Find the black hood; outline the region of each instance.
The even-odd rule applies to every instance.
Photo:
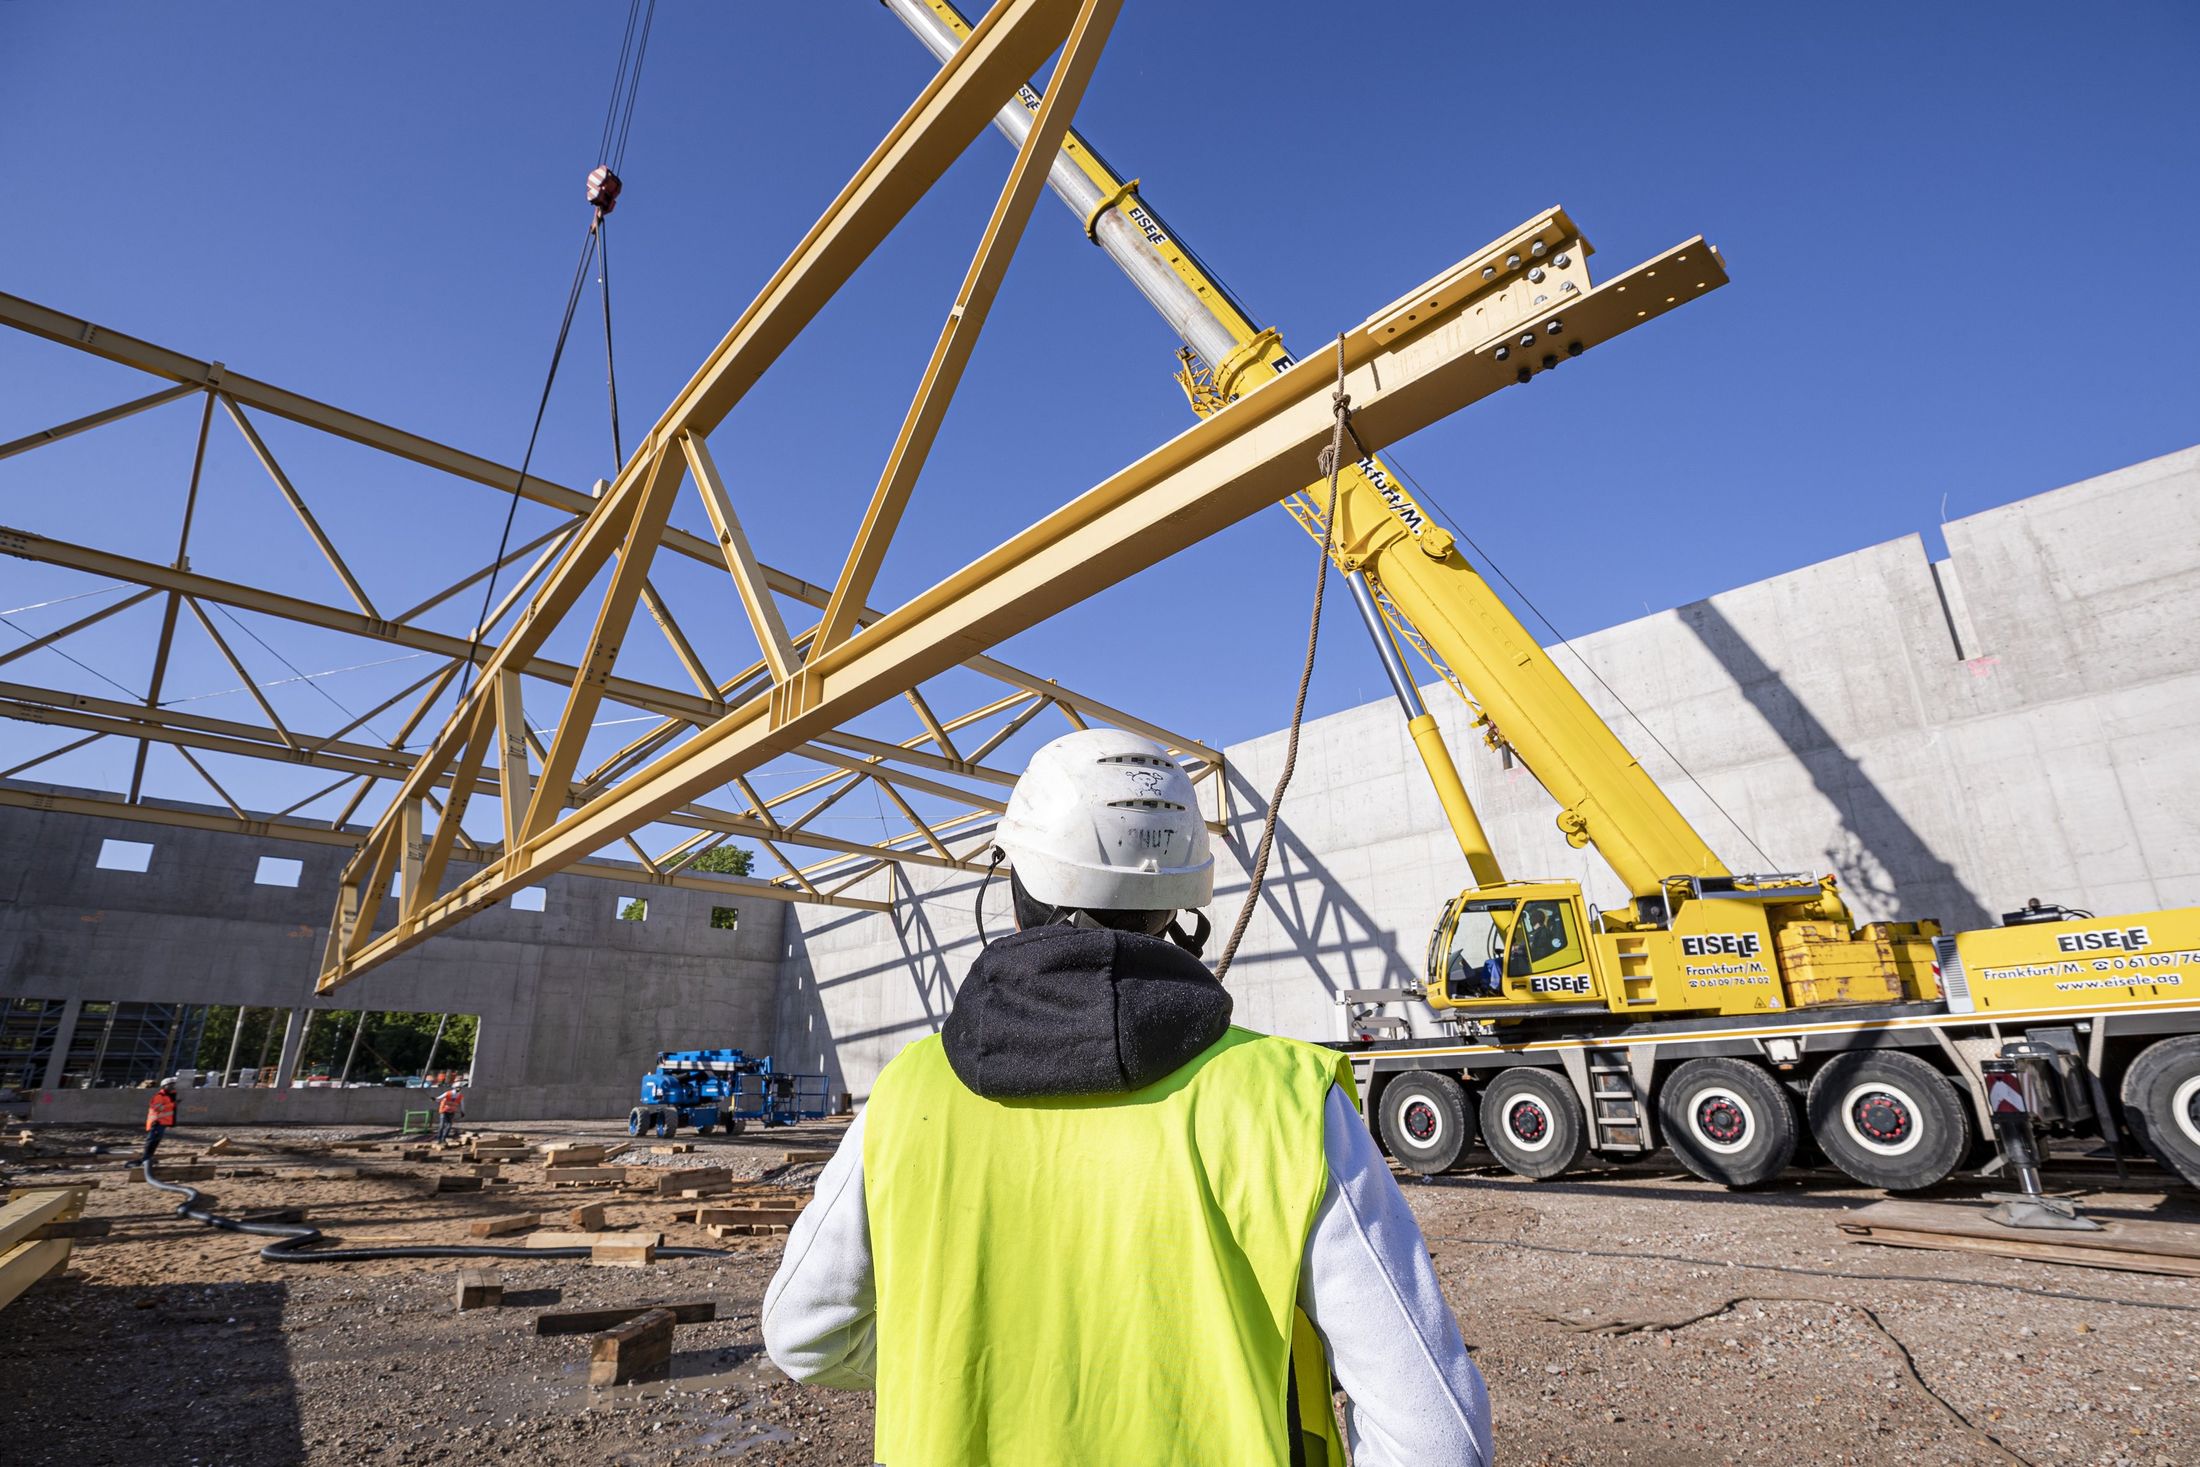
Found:
[[[1114,1094],[1136,1090],[1166,1077],[1223,1037],[1233,1008],[1230,995],[1199,961],[1170,941],[1127,932],[1057,924],[1018,932],[989,944],[974,961],[941,1034],[946,1054],[957,1077],[975,1093],[991,1099]]]

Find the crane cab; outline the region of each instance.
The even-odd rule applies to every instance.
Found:
[[[1431,935],[1426,967],[1426,1001],[1439,1010],[1473,1010],[1495,1018],[1494,1009],[1536,1011],[1549,1007],[1609,1007],[1582,891],[1572,882],[1512,882],[1468,889],[1446,904]]]

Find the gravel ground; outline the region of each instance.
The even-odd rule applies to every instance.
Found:
[[[1822,1173],[1742,1198],[1649,1164],[1538,1186],[1488,1171],[1406,1184],[1437,1268],[1491,1389],[1502,1460],[1519,1463],[2189,1463],[2200,1460],[2200,1293],[2189,1280],[1843,1243],[1834,1220],[1876,1196]],[[870,1462],[868,1399],[792,1385],[761,1356],[756,1314],[783,1240],[728,1239],[724,1258],[663,1261],[645,1271],[558,1261],[494,1261],[507,1290],[503,1307],[455,1314],[451,1259],[270,1266],[252,1241],[172,1217],[173,1200],[103,1158],[86,1216],[113,1219],[110,1236],[79,1243],[69,1270],[0,1312],[0,1459],[40,1464],[656,1463],[718,1461],[810,1467]],[[548,1189],[537,1166],[511,1164],[492,1191],[424,1196],[420,1180],[457,1162],[403,1163],[394,1152],[287,1154],[261,1147],[306,1145],[301,1132],[235,1130],[231,1163],[360,1165],[360,1181],[313,1181],[273,1173],[201,1184],[224,1213],[294,1203],[346,1243],[460,1241],[470,1218],[606,1201],[610,1226],[664,1230],[668,1244],[711,1241],[670,1215],[683,1204],[610,1189]],[[718,1321],[679,1329],[670,1380],[606,1390],[586,1384],[587,1337],[535,1337],[538,1309],[714,1298]],[[759,1136],[697,1138],[692,1155],[619,1157],[617,1163],[723,1166],[741,1179],[806,1180],[817,1167],[784,1167],[781,1152],[833,1145],[838,1128],[811,1125]],[[2194,1195],[2145,1172],[2127,1186],[2086,1194],[2095,1215],[2200,1221]],[[612,1139],[610,1125],[510,1127],[532,1139]],[[119,1132],[43,1130],[50,1146],[135,1145]],[[186,1127],[169,1148],[192,1151],[218,1133]]]

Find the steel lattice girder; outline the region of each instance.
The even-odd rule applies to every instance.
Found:
[[[481,692],[455,711],[345,874],[320,984],[324,992],[504,897],[530,879],[570,863],[897,695],[914,684],[1298,490],[1333,428],[1332,389],[1341,373],[1361,447],[1373,452],[1516,379],[1499,350],[1523,321],[1548,315],[1541,299],[1503,306],[1481,291],[1481,282],[1515,268],[1532,240],[1585,250],[1562,213],[1552,210],[1394,303],[1339,339],[1336,353],[1298,364],[854,636],[836,640],[834,610],[806,661],[571,813],[539,791],[512,830],[503,858],[443,895],[407,879],[405,904],[390,932],[370,935],[391,870],[420,871],[421,797],[454,768],[467,783],[492,722],[491,697]],[[534,655],[549,632],[577,608],[583,588],[617,555],[575,698],[606,679],[673,495],[690,466],[709,483],[708,455],[695,444],[806,321],[916,197],[904,191],[887,207],[861,190],[898,165],[928,186],[975,133],[969,119],[1006,102],[1013,88],[984,90],[962,66],[987,35],[982,26],[842,194],[653,430],[488,664],[486,680]],[[1563,305],[1571,340],[1590,347],[1725,282],[1718,256],[1699,237]],[[834,595],[859,595],[898,510],[890,486],[906,486],[899,442]],[[994,216],[999,226],[1033,156],[1049,157],[1059,138],[1041,111]],[[937,350],[904,429],[904,443],[943,387]],[[956,127],[927,110],[943,88],[976,94]],[[1042,25],[1041,6],[995,8],[986,25]],[[999,240],[990,226],[971,271],[978,281]],[[1057,75],[1043,108],[1077,92]],[[1081,46],[1064,46],[1063,72],[1078,64]]]

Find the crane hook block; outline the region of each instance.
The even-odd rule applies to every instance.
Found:
[[[608,215],[614,209],[622,187],[619,177],[606,166],[598,166],[588,175],[586,194],[587,200],[595,209],[599,215]]]

